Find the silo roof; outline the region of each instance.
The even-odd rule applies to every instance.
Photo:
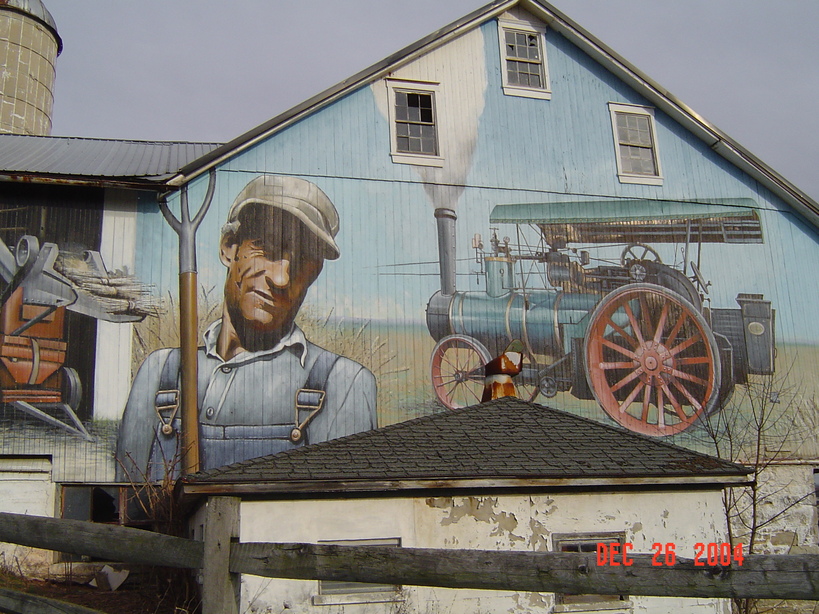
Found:
[[[28,15],[39,21],[54,33],[58,47],[58,54],[61,52],[63,47],[61,38],[57,30],[56,22],[41,0],[0,0],[0,8],[6,7]]]

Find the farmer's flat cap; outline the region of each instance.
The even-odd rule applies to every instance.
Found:
[[[339,220],[336,208],[324,192],[314,183],[296,177],[272,175],[261,175],[248,183],[237,196],[230,209],[228,216],[228,224],[236,221],[241,210],[247,205],[260,204],[278,208],[295,216],[326,245],[325,258],[332,260],[339,258],[340,252],[334,239],[339,229]]]

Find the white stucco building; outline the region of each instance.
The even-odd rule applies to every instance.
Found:
[[[721,489],[747,481],[746,468],[572,415],[514,399],[503,399],[480,406],[410,421],[397,425],[185,478],[183,492],[199,506],[192,520],[194,535],[201,536],[203,512],[209,496],[240,496],[240,541],[395,545],[408,548],[473,549],[532,551],[594,551],[597,542],[628,542],[636,553],[652,553],[653,543],[674,544],[678,556],[693,558],[695,543],[722,543],[727,537]],[[533,612],[729,612],[726,600],[593,595],[570,595],[469,590],[244,577],[239,612],[418,613]]]

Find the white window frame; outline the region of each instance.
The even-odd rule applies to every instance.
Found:
[[[443,139],[440,88],[438,83],[430,82],[399,80],[386,80],[388,95],[388,112],[390,131],[391,153],[393,163],[440,167],[444,165]],[[397,119],[395,113],[396,91],[426,94],[431,94],[433,101],[433,119],[436,132],[437,155],[429,154],[398,151],[397,140]]]
[[[328,592],[323,592],[324,581],[319,580],[316,593],[312,597],[312,605],[316,606],[379,603],[393,603],[405,601],[406,597],[400,585],[385,585],[379,590],[343,593],[332,590]],[[401,539],[397,537],[391,538],[350,539],[338,540],[319,540],[319,544],[325,545],[401,547]]]
[[[654,108],[631,104],[608,102],[610,114],[618,176],[621,183],[652,185],[663,185],[663,178],[654,112]],[[630,114],[643,116],[648,118],[651,133],[652,143],[651,149],[654,157],[656,171],[655,175],[624,172],[620,150],[620,140],[617,125],[617,114]]]
[[[547,58],[546,51],[545,28],[539,28],[525,22],[502,19],[497,19],[502,81],[504,95],[550,100],[552,95],[551,91]],[[540,49],[540,64],[542,72],[543,87],[539,88],[508,83],[508,76],[505,35],[507,30],[534,34],[538,37]]]
[[[598,601],[593,601],[570,603],[563,603],[563,593],[555,593],[554,613],[577,612],[604,612],[608,614],[629,613],[633,611],[633,603],[627,595],[620,600],[610,599]],[[553,551],[558,552],[562,542],[603,542],[624,544],[626,535],[622,532],[590,532],[588,533],[576,533],[552,534]]]

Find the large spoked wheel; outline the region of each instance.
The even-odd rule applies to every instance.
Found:
[[[485,346],[471,337],[459,335],[451,335],[441,339],[434,348],[431,360],[431,377],[434,390],[439,401],[449,409],[454,409],[480,403],[484,387],[484,367],[491,358]]]
[[[718,402],[721,372],[718,348],[707,322],[691,303],[675,292],[652,284],[632,284],[622,287],[604,297],[592,313],[585,341],[587,379],[594,396],[605,412],[621,425],[637,432],[653,436],[665,436],[682,432],[696,422],[701,415],[709,413]]]

